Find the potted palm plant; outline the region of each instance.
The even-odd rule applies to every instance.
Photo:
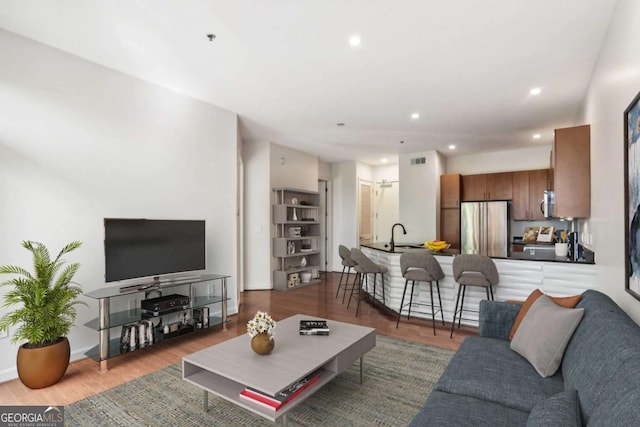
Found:
[[[82,243],[78,241],[72,242],[63,247],[55,258],[51,259],[48,249],[42,243],[31,241],[23,241],[22,246],[31,252],[33,257],[33,273],[21,267],[8,265],[0,266],[0,274],[11,274],[11,278],[0,284],[1,286],[10,288],[4,296],[4,307],[16,307],[0,319],[0,330],[8,330],[9,326],[19,325],[12,338],[11,343],[26,342],[19,347],[17,358],[17,369],[20,380],[29,388],[43,388],[54,384],[62,378],[69,364],[70,352],[69,342],[66,337],[76,318],[76,305],[86,303],[76,300],[83,290],[71,281],[80,267],[79,263],[66,264],[62,256],[80,247]]]

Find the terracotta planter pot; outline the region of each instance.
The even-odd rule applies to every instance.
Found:
[[[38,389],[50,386],[56,383],[62,378],[66,371],[70,360],[70,346],[67,337],[62,337],[54,344],[48,346],[36,348],[26,348],[25,345],[20,346],[17,356],[17,369],[20,380],[28,387],[34,389]]]
[[[270,339],[269,335],[266,333],[261,333],[251,338],[251,347],[256,354],[263,355],[268,355],[273,349],[275,344],[274,340]]]

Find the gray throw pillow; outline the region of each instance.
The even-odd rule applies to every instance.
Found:
[[[577,390],[566,390],[550,397],[538,403],[530,412],[527,422],[527,427],[547,427],[551,426],[574,427],[582,426],[582,420],[579,400]]]
[[[567,345],[584,314],[584,308],[571,309],[562,307],[553,302],[549,297],[543,295],[531,306],[511,342],[510,348],[527,359],[540,375],[544,377],[552,376],[558,370]]]

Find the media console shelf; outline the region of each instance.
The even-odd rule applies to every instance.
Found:
[[[87,297],[98,300],[99,311],[97,317],[84,325],[99,332],[99,344],[89,350],[85,354],[100,363],[100,371],[108,369],[107,359],[137,350],[124,350],[121,345],[122,332],[112,338],[112,333],[117,328],[137,326],[144,320],[150,320],[155,323],[153,344],[147,344],[136,349],[144,348],[167,339],[219,325],[226,329],[228,300],[226,282],[228,275],[207,274],[191,277],[179,277],[124,287],[108,286],[83,294]],[[189,296],[189,305],[153,315],[143,311],[140,305],[140,301],[163,293],[164,289],[170,291],[165,294],[183,293]],[[203,319],[198,325],[194,319],[194,314],[200,314],[209,312],[208,322]],[[182,322],[171,322],[182,312],[184,317]],[[165,333],[164,326],[172,324],[175,330]],[[112,304],[117,311],[111,311]],[[131,301],[135,301],[135,306],[131,306]],[[189,321],[183,321],[188,317]]]

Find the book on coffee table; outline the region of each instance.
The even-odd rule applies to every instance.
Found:
[[[266,408],[276,411],[283,405],[293,399],[303,391],[317,381],[321,376],[315,371],[314,373],[295,383],[286,389],[273,396],[261,392],[255,389],[248,387],[240,392],[240,398],[257,403]]]
[[[327,320],[300,320],[300,326],[299,331],[300,335],[329,335],[330,330],[327,324]]]

